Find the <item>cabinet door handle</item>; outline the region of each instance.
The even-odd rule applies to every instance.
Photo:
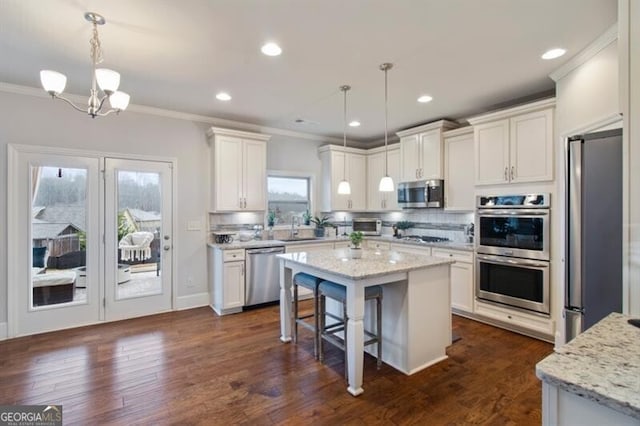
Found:
[[[242,198],[239,198],[239,208],[242,208],[243,206],[242,202]]]
[[[513,166],[511,166],[511,171],[510,180],[514,180],[515,178],[515,167]]]
[[[505,167],[504,172],[504,180],[507,181],[508,181],[508,167]]]
[[[420,177],[422,178],[424,175],[423,170],[424,169],[420,168]]]
[[[419,178],[418,171],[419,173],[419,169],[416,169],[415,173],[415,177],[418,178]]]

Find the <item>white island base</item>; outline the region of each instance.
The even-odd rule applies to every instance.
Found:
[[[382,358],[385,363],[408,375],[415,373],[447,358],[445,347],[450,346],[452,336],[451,323],[449,281],[449,265],[442,265],[410,272],[408,280],[383,286],[383,314],[382,333],[383,337]],[[373,304],[368,304],[365,316],[368,328],[375,329],[375,312]],[[375,345],[367,347],[372,355],[376,354]]]
[[[383,285],[382,320],[383,361],[406,374],[412,374],[447,358],[446,349],[451,343],[450,278],[450,260],[421,255],[386,251],[365,250],[362,259],[350,259],[344,250],[292,253],[277,255],[281,260],[280,280],[281,284],[280,312],[281,316],[281,341],[291,342],[291,289],[292,277],[300,271],[347,286],[347,326],[348,392],[355,396],[364,392],[362,386],[364,351],[364,338],[365,320],[368,328],[374,329],[375,316],[372,311],[365,315],[364,289],[368,286]]]

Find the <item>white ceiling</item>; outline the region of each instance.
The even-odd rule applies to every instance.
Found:
[[[86,95],[90,86],[88,46],[92,26],[83,17],[85,11],[101,13],[108,22],[99,29],[106,66],[122,74],[121,89],[131,95],[132,103],[320,135],[342,138],[342,95],[338,88],[341,84],[351,84],[348,101],[348,118],[362,121],[361,128],[348,128],[348,139],[365,142],[380,139],[384,132],[384,73],[377,68],[384,62],[395,63],[389,74],[389,133],[442,118],[460,119],[510,101],[554,90],[549,74],[572,57],[616,22],[617,0],[155,0],[0,0],[0,81],[39,88],[39,69],[53,69],[68,75],[67,93]],[[265,41],[277,41],[284,50],[280,57],[265,57],[259,50]],[[568,54],[556,60],[542,61],[539,56],[550,47],[566,47]],[[215,93],[226,90],[233,98],[229,103],[215,100]],[[419,104],[415,100],[423,93],[435,97],[431,103]],[[299,117],[310,122],[305,124],[295,123]]]

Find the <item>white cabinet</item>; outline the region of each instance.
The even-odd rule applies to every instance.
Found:
[[[480,185],[544,181],[553,180],[553,118],[555,99],[549,99],[510,109],[468,119],[474,128],[475,156],[475,184]]]
[[[445,175],[444,180],[445,210],[458,211],[472,211],[475,209],[474,190],[474,138],[473,127],[469,126],[464,128],[452,130],[444,133],[444,165]]]
[[[400,138],[400,151],[401,163],[400,168],[401,182],[436,179],[444,179],[443,156],[443,131],[456,128],[458,124],[445,120],[440,121],[428,124],[396,133]]]
[[[212,211],[257,211],[266,209],[266,142],[271,136],[212,127],[207,133],[210,139],[212,162],[211,207]]]
[[[451,303],[452,307],[456,313],[473,313],[474,301],[474,285],[473,262],[473,253],[471,252],[438,248],[432,248],[432,256],[449,259],[456,261],[451,266],[451,272],[450,276],[451,286]]]
[[[367,196],[367,209],[373,211],[377,211],[398,210],[397,197],[397,192],[379,192],[379,185],[380,181],[385,175],[385,158],[387,158],[387,170],[389,175],[393,180],[396,187],[400,179],[400,150],[398,144],[396,144],[388,147],[388,158],[383,147],[370,150],[367,156],[367,185],[368,189]]]
[[[211,306],[214,311],[220,315],[225,315],[242,311],[245,299],[245,272],[244,249],[223,250],[218,248],[213,248],[209,247],[208,263],[209,271]]]
[[[366,207],[366,194],[367,190],[366,179],[366,151],[355,149],[328,145],[319,148],[320,157],[322,162],[322,211],[332,211],[336,210],[349,211],[364,211]],[[338,194],[337,189],[340,182],[345,178],[349,181],[351,188],[351,194],[347,195]]]

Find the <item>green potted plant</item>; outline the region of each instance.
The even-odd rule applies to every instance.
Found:
[[[411,228],[415,225],[413,222],[407,221],[400,221],[396,223],[396,227],[398,231],[403,231]],[[398,237],[400,237],[402,236],[402,232],[398,232]]]
[[[331,226],[330,220],[329,222],[330,216],[323,216],[321,219],[319,216],[315,216],[315,217],[310,219],[310,222],[313,222],[316,226],[314,233],[316,237],[323,237],[325,232],[325,231],[324,227]]]
[[[268,212],[267,219],[267,224],[269,227],[273,227],[275,225],[276,217],[276,212],[272,210]]]
[[[361,246],[363,239],[364,234],[360,231],[353,231],[349,236],[352,246],[350,249],[351,257],[355,259],[362,257],[362,251]]]
[[[305,213],[302,214],[304,225],[310,225],[311,220],[312,216],[309,211],[308,208]]]

